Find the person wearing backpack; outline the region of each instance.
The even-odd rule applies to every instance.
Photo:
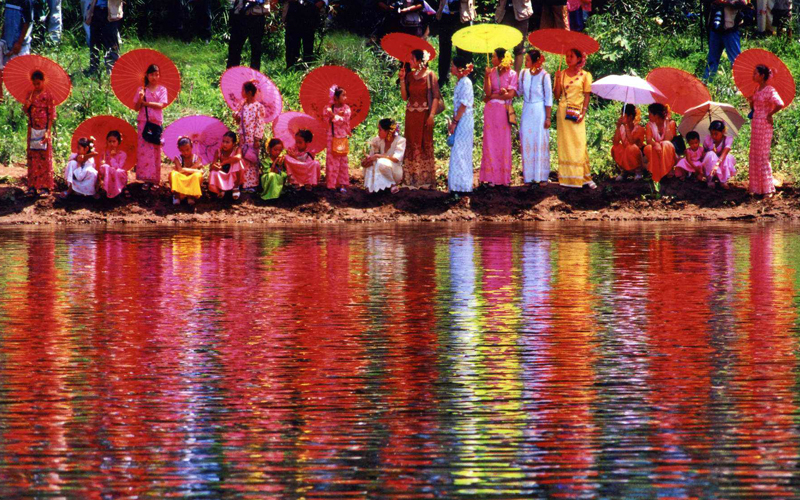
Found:
[[[703,80],[708,81],[714,78],[718,70],[723,50],[726,52],[731,65],[741,52],[741,47],[739,27],[742,23],[741,11],[748,5],[745,0],[706,0],[706,3],[710,3],[710,12],[708,21],[709,39],[709,48]]]

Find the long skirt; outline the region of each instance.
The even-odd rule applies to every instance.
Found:
[[[626,146],[622,144],[615,144],[611,149],[612,156],[616,164],[622,169],[626,171],[635,171],[643,166],[643,154],[641,149],[633,143]]]
[[[83,178],[79,180],[76,176],[76,172],[82,167],[74,160],[69,161],[65,170],[64,177],[69,187],[76,193],[88,196],[94,196],[97,192],[97,185],[98,173],[96,169],[91,166],[83,167]]]
[[[557,115],[557,139],[559,163],[559,182],[562,186],[578,188],[591,181],[586,135],[586,124],[585,119],[578,123],[566,119],[566,100],[562,99],[559,105]]]
[[[658,153],[652,145],[645,146],[644,151],[644,155],[648,161],[648,169],[651,173],[654,182],[659,182],[665,176],[671,172],[677,163],[675,149],[671,141],[660,141],[661,149]]]
[[[493,100],[485,105],[484,116],[483,152],[479,177],[479,181],[501,185],[510,185],[511,181],[512,155],[511,127],[508,120],[508,115],[504,104]]]
[[[337,155],[333,153],[332,146],[332,139],[329,132],[327,145],[326,164],[326,184],[329,189],[333,189],[337,187],[349,186],[349,159],[347,155]]]
[[[291,157],[286,156],[285,163],[290,182],[295,185],[301,186],[308,185],[317,185],[319,181],[320,167],[319,161],[313,160],[303,161],[299,161]]]
[[[405,136],[407,143],[403,167],[405,184],[412,186],[423,186],[428,185],[435,188],[436,182],[436,169],[433,144],[433,128],[427,125],[428,111],[410,111],[406,110]]]
[[[209,185],[215,187],[220,192],[232,190],[238,186],[240,175],[241,166],[240,163],[234,163],[227,173],[222,170],[212,170],[209,176]]]
[[[366,189],[372,193],[388,188],[402,181],[403,177],[403,168],[402,164],[394,162],[390,160],[381,158],[377,160],[373,165],[366,168],[364,172],[364,184]]]
[[[32,150],[28,148],[27,153],[27,163],[28,167],[27,182],[29,188],[38,189],[47,189],[52,190],[54,186],[54,181],[52,155],[52,138],[47,145],[47,149],[43,150]]]
[[[113,198],[119,195],[123,191],[127,184],[128,178],[128,174],[126,170],[117,168],[107,164],[102,164],[99,169],[103,180],[102,186],[108,198]]]
[[[160,184],[161,164],[162,146],[149,143],[142,138],[142,135],[146,121],[140,120],[138,125],[136,179],[147,183]]]
[[[544,102],[524,102],[520,126],[520,134],[523,176],[524,183],[547,181],[550,173],[550,136],[549,131],[543,127],[546,119]]]
[[[170,180],[171,190],[176,193],[187,196],[198,197],[202,196],[201,184],[203,179],[203,174],[199,172],[195,172],[191,174],[187,175],[177,171],[172,171],[170,174]]]
[[[749,192],[756,194],[767,194],[775,192],[775,188],[774,184],[770,159],[770,151],[773,134],[773,126],[764,118],[753,118],[751,125],[751,136],[749,158]]]
[[[284,185],[288,176],[285,172],[278,173],[272,172],[268,172],[261,175],[260,181],[261,185],[261,191],[260,196],[264,201],[268,200],[277,199],[281,193]]]
[[[455,142],[451,152],[448,175],[448,189],[452,192],[471,192],[473,188],[474,171],[473,162],[474,136],[474,120],[472,111],[467,111],[462,116],[455,130]]]

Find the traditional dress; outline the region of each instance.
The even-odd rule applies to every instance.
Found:
[[[458,81],[454,90],[454,111],[456,115],[463,106],[464,112],[456,126],[455,132],[455,141],[451,151],[448,174],[448,189],[452,192],[471,192],[473,187],[474,168],[473,163],[474,135],[474,94],[472,81],[466,75]]]
[[[428,69],[421,78],[416,78],[411,71],[406,76],[406,82],[408,93],[405,121],[405,136],[407,143],[407,147],[404,165],[404,183],[411,186],[436,185],[436,168],[434,156],[433,137],[434,129],[427,124],[430,113],[429,96],[439,97],[438,84],[435,76]]]
[[[703,163],[704,173],[711,180],[711,172],[718,162],[724,150],[732,147],[733,142],[733,138],[725,136],[719,145],[715,144],[711,136],[709,136],[704,140],[703,147],[706,153]],[[725,159],[720,166],[715,174],[721,183],[725,184],[736,173],[735,166],[735,159],[730,150]]]
[[[519,86],[523,99],[523,109],[520,124],[520,135],[523,175],[524,183],[547,181],[550,173],[550,137],[549,130],[544,128],[544,123],[547,118],[546,107],[552,107],[553,102],[552,85],[549,74],[543,70],[533,75],[529,69],[523,69],[519,81]]]
[[[621,124],[618,130],[621,142],[613,145],[611,150],[612,156],[616,164],[625,171],[635,171],[643,166],[643,154],[641,148],[643,144],[645,135],[645,129],[636,123],[629,131],[625,124]]]
[[[223,169],[217,170],[211,170],[209,177],[209,185],[215,187],[219,192],[223,192],[232,190],[238,186],[238,173],[242,168],[242,162],[240,161],[229,165],[230,169],[226,173]],[[230,157],[233,153],[233,151],[225,153],[221,149],[216,152],[216,159],[220,160],[224,160]]]
[[[339,155],[334,153],[332,147],[332,138],[346,138],[350,136],[351,132],[351,123],[350,125],[351,111],[348,105],[339,106],[332,109],[332,104],[323,110],[323,118],[327,125],[326,181],[326,185],[330,189],[342,186],[349,186],[349,160],[348,155]]]
[[[260,197],[265,201],[278,198],[282,191],[284,185],[288,176],[285,169],[283,169],[276,159],[267,171],[262,174],[260,179],[262,191],[261,190]]]
[[[296,147],[292,147],[287,150],[287,154],[284,160],[290,183],[300,186],[309,185],[317,185],[319,181],[320,169],[320,164],[309,152],[299,152]]]
[[[95,167],[95,162],[94,158],[90,158],[81,164],[77,160],[77,154],[72,154],[65,170],[64,177],[68,186],[76,193],[88,196],[94,196],[97,192],[97,187],[98,173]]]
[[[240,119],[240,129],[242,156],[242,161],[244,172],[244,188],[254,188],[259,185],[261,169],[259,156],[260,151],[255,146],[255,141],[261,141],[264,135],[265,127],[266,110],[263,104],[257,101],[250,103],[243,101],[238,112]]]
[[[568,105],[579,112],[582,110],[586,93],[591,93],[592,75],[584,70],[579,70],[576,76],[569,76],[564,72],[562,80],[562,95],[560,99],[557,114],[557,139],[559,162],[559,181],[562,186],[579,188],[586,184],[591,182],[589,161],[586,134],[586,123],[585,119],[579,123],[566,119],[566,113]]]
[[[51,127],[56,115],[56,110],[53,98],[48,90],[42,90],[33,100],[29,110],[27,155],[28,172],[27,179],[29,188],[40,189],[53,189],[54,184],[53,175],[52,148],[52,136],[46,143],[46,149],[34,150],[30,148],[31,130],[46,130]]]
[[[163,110],[142,106],[137,117],[138,131],[136,175],[137,180],[154,184],[160,184],[162,146],[149,143],[142,138],[145,123],[149,121],[158,125],[163,125]],[[144,101],[166,105],[168,101],[167,89],[159,84],[153,92],[146,87]],[[134,102],[139,103],[139,93],[141,87],[137,92]]]
[[[705,171],[704,162],[705,150],[703,146],[699,146],[696,151],[690,148],[686,148],[685,157],[677,163],[676,167],[693,174],[699,174]]]
[[[100,166],[99,170],[103,179],[102,186],[108,198],[113,198],[119,195],[127,185],[128,173],[124,167],[127,159],[127,155],[124,151],[119,151],[112,157],[108,151],[104,155],[103,162]]]
[[[751,125],[751,136],[749,158],[749,192],[756,194],[764,194],[773,193],[775,190],[770,161],[770,152],[773,134],[773,127],[766,119],[775,106],[784,106],[783,101],[775,89],[768,85],[753,94],[753,117]]]
[[[492,99],[484,106],[483,152],[479,177],[479,181],[501,185],[510,185],[511,181],[512,155],[512,146],[511,129],[505,104],[512,104],[511,100]],[[500,74],[495,68],[490,74],[491,94],[499,93],[502,88],[517,90],[517,75],[515,71],[510,69]]]
[[[672,120],[666,119],[663,125],[663,131],[659,131],[656,122],[648,122],[647,127],[651,128],[652,144],[648,144],[644,149],[644,154],[648,161],[648,169],[651,173],[654,182],[658,182],[665,176],[670,173],[675,166],[677,161],[675,149],[671,141],[673,137],[672,126]],[[661,145],[660,152],[657,152],[653,146],[654,142]]]
[[[388,188],[402,181],[403,177],[403,162],[407,143],[405,138],[396,134],[389,148],[386,147],[386,142],[378,137],[373,138],[370,142],[369,155],[375,154],[393,157],[400,161],[395,162],[385,159],[379,159],[370,166],[366,167],[364,173],[364,184],[366,189],[372,193]]]
[[[202,196],[201,186],[203,179],[203,172],[194,172],[188,175],[174,169],[170,174],[170,182],[171,190],[177,194],[198,198]],[[175,164],[180,163],[181,169],[186,168],[184,156],[180,156],[174,159]],[[198,162],[198,156],[193,154],[189,168]]]

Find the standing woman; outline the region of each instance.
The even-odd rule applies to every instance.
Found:
[[[52,136],[52,128],[53,122],[56,117],[56,110],[54,100],[50,92],[45,87],[44,74],[37,69],[31,76],[33,90],[29,93],[23,106],[23,110],[28,117],[27,152],[28,173],[27,178],[30,194],[36,194],[38,189],[48,193],[53,189]]]
[[[758,88],[752,96],[748,99],[753,110],[749,159],[749,193],[754,194],[765,194],[770,195],[775,192],[775,188],[770,161],[770,152],[773,134],[773,115],[784,107],[784,103],[776,90],[766,82],[772,77],[771,69],[763,65],[757,65],[753,75],[753,80],[758,84]]]
[[[242,96],[244,100],[234,115],[234,119],[240,123],[241,147],[243,171],[242,185],[245,190],[251,192],[255,192],[255,188],[260,185],[261,166],[260,157],[261,146],[265,128],[266,110],[262,103],[256,100],[257,87],[253,81],[243,83]]]
[[[559,102],[557,114],[557,124],[558,130],[557,139],[559,163],[559,181],[562,186],[578,188],[585,186],[594,189],[598,186],[591,180],[587,144],[585,118],[591,95],[592,75],[584,70],[585,56],[580,50],[572,48],[565,55],[567,69],[556,72],[554,96]]]
[[[537,50],[529,50],[526,56],[525,62],[526,68],[522,71],[519,82],[520,91],[524,101],[520,127],[520,136],[522,157],[523,177],[525,184],[537,182],[542,186],[547,183],[550,171],[549,130],[551,123],[550,119],[553,100],[551,76],[542,68],[546,58]]]
[[[428,67],[427,63],[430,56],[427,52],[417,49],[412,52],[409,72],[405,66],[400,69],[399,76],[401,84],[401,97],[406,101],[405,134],[407,145],[404,167],[404,183],[413,188],[436,188],[434,151],[433,146],[434,119],[441,100],[437,76]]]
[[[486,74],[484,80],[485,101],[484,114],[483,149],[479,181],[495,185],[510,185],[511,179],[512,155],[511,116],[508,108],[512,106],[512,99],[517,95],[517,74],[513,69],[514,59],[511,53],[502,48],[496,48],[492,56],[492,67],[486,69]]]
[[[330,90],[330,98],[329,105],[323,110],[323,117],[327,125],[327,130],[326,179],[327,189],[333,189],[340,188],[341,192],[346,192],[346,186],[349,186],[349,164],[348,160],[349,148],[348,140],[351,133],[351,109],[346,103],[346,93],[344,89],[334,85]]]
[[[455,135],[450,158],[448,177],[448,188],[450,192],[471,192],[473,187],[474,118],[473,114],[474,96],[473,85],[468,76],[472,71],[473,66],[464,56],[456,56],[453,60],[451,67],[451,74],[458,80],[454,90],[454,114],[450,127],[449,133]]]
[[[671,173],[677,163],[676,151],[671,141],[677,133],[676,123],[670,117],[671,113],[668,107],[659,103],[655,103],[648,106],[649,121],[646,127],[646,145],[644,149],[644,154],[648,161],[648,169],[651,173],[654,182],[659,182],[665,176]]]
[[[144,86],[138,89],[133,108],[139,112],[137,119],[138,132],[136,179],[144,182],[143,189],[148,190],[153,185],[157,186],[160,182],[162,145],[150,143],[144,140],[143,133],[146,123],[150,122],[159,126],[163,126],[163,109],[168,103],[167,91],[165,87],[158,84],[160,77],[160,71],[157,65],[153,64],[147,68],[144,80]]]

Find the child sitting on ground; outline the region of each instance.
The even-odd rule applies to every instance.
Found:
[[[237,135],[233,132],[228,131],[223,136],[221,145],[215,154],[215,158],[210,166],[209,185],[209,190],[220,198],[224,197],[226,191],[232,191],[232,196],[234,200],[238,200],[240,196],[239,186],[243,183],[243,169],[241,161],[241,153],[240,149],[237,145],[238,141]]]
[[[108,132],[106,139],[106,148],[99,169],[99,184],[105,192],[108,198],[114,198],[124,191],[126,196],[130,196],[126,188],[128,177],[128,173],[125,167],[127,159],[127,154],[119,149],[123,138],[118,130],[112,130]]]
[[[98,172],[95,168],[95,157],[98,155],[94,148],[94,138],[91,137],[87,138],[79,138],[77,145],[77,152],[71,155],[65,171],[64,175],[68,188],[63,194],[65,198],[71,193],[97,197]]]
[[[730,153],[734,138],[726,136],[726,128],[725,123],[719,120],[711,121],[709,128],[710,134],[702,144],[706,152],[703,164],[704,168],[704,172],[710,187],[713,187],[715,179],[720,183],[723,188],[728,189],[728,180],[735,175],[735,158]]]
[[[687,145],[684,158],[680,160],[676,166],[676,177],[688,179],[694,174],[698,179],[703,179],[704,175],[703,166],[703,159],[705,155],[705,151],[701,145],[699,133],[695,131],[691,131],[686,135]]]
[[[288,149],[285,161],[287,172],[292,183],[299,186],[305,186],[309,189],[318,183],[320,170],[320,163],[314,159],[313,155],[307,151],[308,146],[313,140],[313,134],[310,130],[301,129],[295,135],[295,146]]]
[[[284,163],[285,157],[282,155],[284,146],[280,139],[274,138],[268,143],[269,165],[265,172],[261,176],[260,182],[262,189],[260,195],[263,200],[277,199],[280,195],[288,175],[287,175]]]
[[[170,185],[173,192],[173,205],[179,205],[182,200],[186,198],[189,205],[194,205],[195,201],[202,196],[201,185],[203,178],[203,165],[199,156],[193,153],[193,145],[190,138],[183,136],[178,139],[177,143],[180,155],[173,159],[173,170],[170,174]]]

